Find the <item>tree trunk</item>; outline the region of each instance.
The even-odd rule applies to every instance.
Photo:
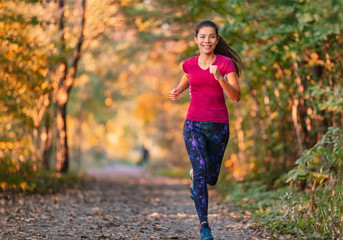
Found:
[[[61,63],[58,71],[59,77],[55,96],[55,100],[57,112],[56,111],[58,148],[57,151],[57,170],[63,172],[67,172],[69,168],[69,159],[68,146],[67,135],[66,114],[66,110],[67,104],[69,97],[70,92],[74,83],[76,75],[78,63],[81,55],[81,49],[84,39],[84,35],[83,35],[85,23],[85,12],[86,0],[82,0],[81,4],[82,8],[82,12],[81,29],[77,44],[76,45],[73,52],[73,57],[70,68],[68,69],[67,60],[64,58],[61,59]],[[65,50],[64,25],[64,0],[58,0],[60,13],[59,22],[59,30],[61,33],[61,54],[64,54]]]
[[[292,105],[292,117],[293,123],[295,130],[298,144],[299,156],[303,153],[304,148],[303,147],[301,135],[301,124],[299,124],[298,119],[298,107],[299,101],[296,99],[294,99]]]
[[[66,104],[62,104],[57,106],[57,122],[58,138],[58,142],[59,150],[57,153],[57,169],[61,171],[62,172],[67,172],[69,168],[69,157],[68,148],[67,135],[66,114]]]
[[[43,165],[44,169],[49,170],[50,168],[50,159],[52,151],[52,132],[51,115],[50,108],[46,114],[45,123],[45,137],[42,142],[43,146]]]

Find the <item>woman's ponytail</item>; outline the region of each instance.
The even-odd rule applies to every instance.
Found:
[[[232,49],[220,35],[218,35],[219,41],[214,51],[215,54],[218,54],[231,58],[234,64],[238,76],[240,76],[241,70],[244,69],[244,65],[241,59],[237,53]]]

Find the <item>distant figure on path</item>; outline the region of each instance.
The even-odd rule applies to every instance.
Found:
[[[192,166],[190,173],[192,181],[190,188],[190,197],[194,200],[195,206],[200,222],[200,230],[201,240],[209,240],[213,239],[208,220],[208,195],[207,184],[214,186],[217,182],[223,157],[229,138],[229,120],[227,108],[225,101],[225,95],[235,102],[239,102],[241,93],[238,78],[243,64],[238,54],[232,49],[228,45],[218,33],[218,27],[214,22],[206,20],[199,23],[196,28],[194,40],[200,51],[200,55],[188,59],[183,62],[182,66],[184,74],[177,87],[173,89],[169,92],[169,98],[174,101],[178,100],[181,93],[190,87],[190,103],[183,129],[183,134],[186,147]]]
[[[149,152],[147,148],[146,148],[144,144],[143,145],[141,151],[141,158],[139,162],[138,161],[137,165],[141,166],[146,164],[148,162],[149,158]]]

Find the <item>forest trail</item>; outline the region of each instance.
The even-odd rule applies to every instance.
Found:
[[[37,194],[25,196],[14,199],[0,199],[0,239],[119,239],[138,239],[142,240],[161,239],[177,239],[188,240],[199,239],[198,221],[193,203],[189,196],[189,188],[190,180],[170,178],[150,175],[139,167],[114,166],[101,169],[94,169],[87,172],[93,178],[81,186],[67,189],[61,193],[42,195]],[[214,238],[218,240],[268,239],[268,237],[259,230],[252,227],[253,223],[249,215],[238,212],[232,205],[221,201],[222,197],[211,188],[210,195],[209,218]]]

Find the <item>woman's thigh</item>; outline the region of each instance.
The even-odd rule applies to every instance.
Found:
[[[207,154],[206,140],[203,135],[201,129],[201,124],[200,122],[190,121],[186,121],[184,127],[183,131],[184,139],[187,151],[193,168],[193,174],[196,175],[202,173],[202,175],[206,172],[207,166],[208,157]]]

